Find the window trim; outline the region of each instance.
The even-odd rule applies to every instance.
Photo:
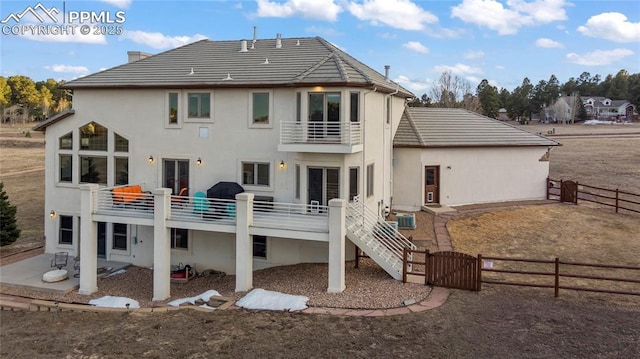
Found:
[[[273,128],[273,124],[274,120],[273,115],[273,90],[250,90],[248,96],[248,124],[249,128]],[[254,95],[259,93],[263,93],[268,95],[268,123],[264,124],[258,123],[253,123]]]
[[[183,113],[184,122],[195,123],[208,123],[213,122],[214,104],[214,97],[212,91],[200,90],[195,89],[191,91],[185,91],[182,96],[184,105],[182,106],[183,108],[182,115]],[[209,94],[209,115],[206,117],[191,117],[189,114],[189,101],[190,95],[194,94]],[[167,112],[168,110],[168,103],[167,104]],[[168,101],[168,95],[166,100]]]
[[[257,191],[272,191],[274,187],[274,165],[273,161],[269,160],[253,159],[241,159],[239,162],[238,181],[245,189],[249,189]],[[254,164],[254,179],[256,179],[257,173],[257,164],[267,164],[269,167],[269,185],[249,184],[244,184],[244,177],[243,168],[244,164],[248,164],[250,163]]]

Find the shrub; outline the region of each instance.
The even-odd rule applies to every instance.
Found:
[[[18,229],[15,216],[17,212],[17,208],[15,205],[11,205],[8,199],[8,196],[4,190],[4,184],[0,181],[0,246],[8,245],[16,241],[20,235],[20,230]]]

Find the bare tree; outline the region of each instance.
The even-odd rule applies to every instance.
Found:
[[[460,105],[463,101],[466,94],[472,94],[471,85],[468,81],[452,74],[450,70],[442,73],[438,81],[434,82],[429,94],[429,96],[433,101],[433,107],[450,108],[461,107]]]

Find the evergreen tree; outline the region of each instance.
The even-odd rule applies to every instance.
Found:
[[[4,184],[0,181],[0,246],[8,245],[16,241],[20,235],[20,230],[18,229],[15,216],[18,208],[14,205],[11,205],[8,199],[8,196],[4,190]]]
[[[495,86],[490,85],[486,79],[483,79],[477,88],[477,96],[481,105],[482,109],[482,114],[488,117],[494,118],[498,118],[498,112],[500,108],[500,101],[499,94]]]

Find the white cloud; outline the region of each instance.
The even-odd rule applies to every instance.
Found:
[[[333,2],[335,0],[289,0],[283,3],[266,0],[257,0],[258,7],[256,15],[260,17],[290,17],[299,15],[304,18],[311,19],[331,21],[336,21],[339,13],[343,11],[341,7]]]
[[[483,58],[485,55],[486,54],[482,51],[469,51],[464,54],[464,58],[469,59],[476,59]]]
[[[610,50],[598,50],[580,55],[575,53],[570,53],[566,55],[568,61],[579,65],[590,66],[599,66],[611,64],[625,57],[633,55],[635,53],[628,49],[620,48]]]
[[[354,2],[349,3],[348,8],[351,14],[360,20],[364,21],[368,21],[373,25],[386,25],[395,28],[406,30],[425,30],[425,24],[437,23],[438,19],[435,15],[423,9],[409,0],[365,0],[362,4]]]
[[[107,3],[117,7],[124,8],[128,8],[130,5],[132,1],[133,0],[99,0],[105,3]]]
[[[59,64],[55,64],[50,66],[45,66],[45,69],[50,70],[56,73],[64,73],[77,74],[84,75],[89,73],[89,71],[87,67],[83,66],[78,66]]]
[[[404,87],[414,92],[418,96],[422,96],[419,94],[423,93],[432,86],[432,80],[426,79],[422,80],[412,79],[404,75],[401,75],[396,78],[393,81],[400,84]]]
[[[610,12],[608,13],[603,13],[591,17],[584,26],[577,27],[577,31],[586,36],[605,39],[616,42],[636,42],[640,41],[640,22],[630,22],[624,14],[615,12]]]
[[[120,34],[120,39],[127,39],[137,43],[143,44],[156,49],[174,48],[208,38],[205,36],[200,34],[196,34],[192,36],[168,36],[158,32],[148,32],[133,30],[125,30],[121,36]]]
[[[458,63],[452,66],[446,65],[438,65],[434,67],[434,70],[440,73],[446,72],[447,71],[451,71],[452,74],[459,75],[464,75],[481,74],[483,73],[481,69],[460,63]]]
[[[405,48],[415,52],[423,54],[428,54],[430,50],[419,42],[415,41],[410,41],[402,45]]]
[[[330,27],[319,27],[314,25],[309,27],[305,28],[305,32],[307,32],[317,34],[321,34],[327,36],[340,36],[344,34],[335,29]]]
[[[488,28],[497,32],[501,35],[515,34],[522,26],[531,26],[548,23],[555,21],[567,20],[567,16],[564,7],[571,5],[565,0],[537,0],[530,2],[526,2],[522,0],[508,0],[505,7],[502,3],[495,0],[465,0],[460,4],[453,7],[451,13],[452,17],[456,17],[467,23],[471,23]]]
[[[559,42],[546,38],[540,38],[536,40],[535,44],[537,47],[546,48],[562,48],[565,46]]]

